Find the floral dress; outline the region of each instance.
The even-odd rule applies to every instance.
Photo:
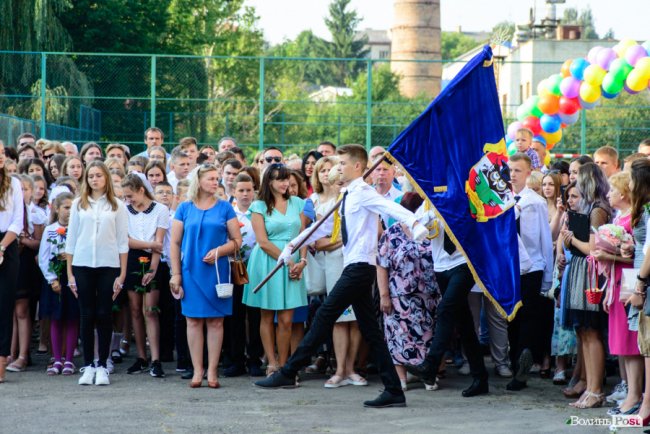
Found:
[[[388,270],[389,289],[393,310],[392,314],[384,314],[384,327],[387,344],[394,363],[400,365],[421,363],[424,359],[427,349],[433,336],[434,314],[440,295],[434,272],[432,255],[429,240],[418,243],[409,238],[403,230],[401,224],[397,223],[384,232],[379,242],[378,265]]]

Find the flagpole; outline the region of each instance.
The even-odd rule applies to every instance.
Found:
[[[316,224],[311,227],[306,237],[296,246],[294,246],[291,252],[292,255],[301,248],[304,243],[335,211],[340,205],[343,199],[341,197],[333,206]],[[275,273],[281,269],[285,264],[281,262],[282,263],[277,264],[273,270],[257,285],[253,291],[253,293],[257,293],[272,277]],[[384,157],[378,158],[376,162],[364,173],[363,177],[364,181],[381,163],[385,161]]]

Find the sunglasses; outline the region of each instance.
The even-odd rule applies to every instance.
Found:
[[[282,157],[265,157],[265,161],[268,163],[275,162],[275,163],[279,163],[282,161]]]
[[[45,155],[44,153],[43,158],[45,160],[47,160],[53,157],[56,154],[51,154]]]

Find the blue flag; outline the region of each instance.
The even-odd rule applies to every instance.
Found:
[[[444,224],[447,235],[464,255],[475,281],[504,317],[512,319],[521,303],[517,231],[513,207],[515,203],[509,181],[504,130],[492,64],[492,50],[487,46],[466,65],[419,117],[398,136],[388,149],[387,157],[400,165],[419,193],[428,198],[436,215]]]

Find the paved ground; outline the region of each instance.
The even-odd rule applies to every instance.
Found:
[[[440,391],[428,392],[420,387],[407,392],[408,408],[376,410],[362,408],[362,401],[376,396],[382,387],[377,377],[371,377],[369,387],[322,388],[324,377],[317,376],[303,377],[300,388],[293,390],[263,390],[253,387],[250,377],[221,379],[222,389],[192,389],[175,373],[173,364],[165,364],[167,378],[156,379],[144,374],[132,376],[123,373],[131,360],[127,359],[111,377],[111,387],[77,386],[77,377],[48,377],[44,374],[46,359],[35,358],[35,367],[24,373],[8,373],[7,383],[0,385],[0,433],[138,433],[161,432],[173,433],[320,432],[345,433],[428,433],[432,432],[461,433],[587,433],[609,432],[607,427],[585,427],[569,426],[564,423],[573,415],[587,418],[606,417],[606,409],[574,410],[550,380],[532,379],[528,389],[519,393],[505,391],[506,380],[492,376],[490,380],[491,393],[486,396],[467,399],[460,396],[460,389],[469,385],[469,378],[457,375],[451,367]],[[626,429],[622,432],[643,432],[639,429]]]

